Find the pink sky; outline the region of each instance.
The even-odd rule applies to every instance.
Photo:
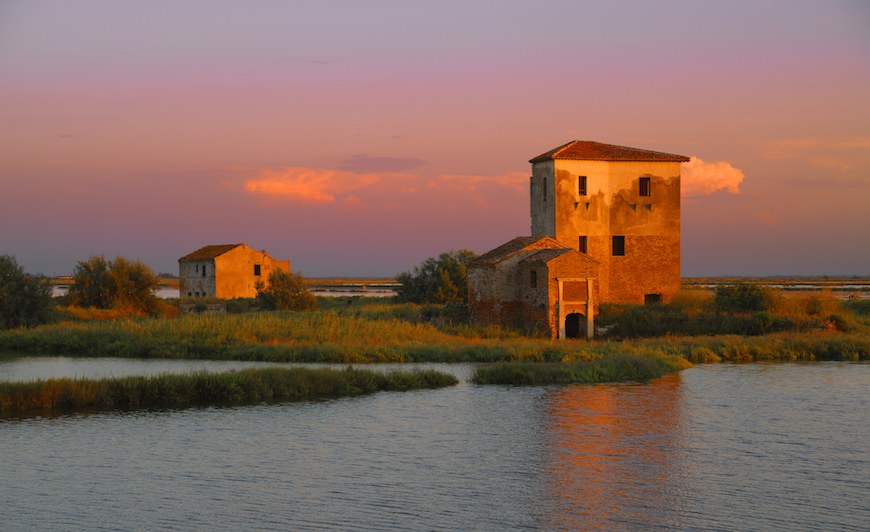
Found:
[[[177,258],[205,244],[244,242],[285,260],[307,276],[391,276],[447,249],[470,248],[479,254],[529,230],[528,179],[530,158],[575,138],[694,156],[684,169],[682,265],[684,276],[870,274],[870,5],[862,1],[658,1],[461,1],[186,2],[14,1],[0,2],[0,254],[14,254],[27,271],[49,274],[70,274],[76,262],[94,254],[140,259],[159,272],[177,272]]]

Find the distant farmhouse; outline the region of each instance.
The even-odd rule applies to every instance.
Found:
[[[215,298],[220,299],[251,298],[256,296],[258,283],[268,283],[269,274],[274,270],[290,271],[290,260],[276,260],[270,257],[266,251],[258,251],[244,244],[225,244],[205,246],[179,259],[180,297],[185,298]]]
[[[592,337],[595,308],[605,302],[656,303],[669,300],[680,288],[680,163],[689,161],[689,157],[588,141],[573,141],[531,159],[532,175],[530,179],[531,237],[519,237],[481,256],[469,266],[469,306],[473,321],[548,330],[553,338]]]

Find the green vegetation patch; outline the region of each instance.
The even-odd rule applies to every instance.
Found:
[[[432,370],[416,371],[399,371],[385,373],[348,367],[343,370],[324,368],[282,368],[248,369],[235,372],[215,373],[165,374],[157,376],[136,376],[106,379],[53,379],[28,382],[0,382],[0,415],[20,415],[43,411],[71,411],[84,409],[117,410],[176,408],[210,405],[221,406],[311,400],[363,395],[381,391],[400,391],[437,388],[455,385],[458,381],[454,376]]]
[[[624,355],[610,355],[604,358],[587,362],[561,363],[500,363],[481,367],[476,370],[471,381],[476,384],[491,384],[535,386],[557,384],[584,384],[635,381],[646,381],[691,366],[685,359],[677,357]]]

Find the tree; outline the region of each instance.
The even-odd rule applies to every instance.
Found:
[[[116,257],[114,261],[108,261],[102,256],[93,256],[85,261],[81,261],[76,265],[73,276],[74,282],[69,291],[71,304],[87,307],[128,309],[152,314],[159,308],[159,301],[154,293],[159,284],[159,280],[150,268],[139,261],[131,261],[121,256]]]
[[[0,255],[0,329],[6,328],[35,326],[50,320],[54,306],[52,299],[52,288],[48,280],[40,276],[34,276],[26,273],[12,255]]]
[[[91,257],[87,260],[78,262],[74,269],[73,276],[73,283],[70,287],[68,293],[71,304],[83,307],[107,308],[111,306],[112,280],[109,274],[109,262],[101,255]]]
[[[140,261],[131,261],[119,255],[110,265],[109,272],[112,289],[112,307],[117,308],[129,308],[145,312],[152,313],[156,311],[159,305],[155,292],[159,285],[159,280],[152,270]]]
[[[265,287],[259,287],[257,298],[261,308],[267,310],[306,310],[316,308],[316,297],[308,291],[303,275],[280,270],[274,270],[269,274],[268,283]]]
[[[437,258],[429,258],[411,272],[400,273],[396,278],[400,285],[397,291],[397,299],[404,302],[427,303],[446,303],[450,302],[467,303],[467,265],[476,258],[476,254],[469,250],[464,249],[456,251],[451,251],[440,254]]]

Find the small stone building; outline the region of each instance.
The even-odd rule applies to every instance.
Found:
[[[502,324],[516,328],[549,331],[555,336],[562,338],[590,337],[593,330],[594,305],[597,300],[598,289],[595,280],[598,276],[599,262],[549,237],[526,237],[517,238],[479,257],[469,265],[468,274],[470,315],[478,322]]]
[[[179,259],[180,298],[213,298],[222,299],[251,298],[256,296],[259,283],[267,284],[270,273],[275,270],[290,271],[290,260],[274,260],[265,250],[256,250],[244,244],[225,244],[205,246]]]
[[[577,319],[586,320],[586,336],[592,335],[594,306],[607,302],[655,303],[669,300],[680,288],[680,164],[690,160],[684,156],[589,141],[572,141],[531,159],[532,173],[530,180],[531,237],[520,237],[485,254],[469,267],[469,294],[471,318],[476,321],[523,327],[548,325],[552,336],[560,338],[575,336]],[[532,290],[535,275],[546,275],[546,292]],[[548,252],[530,253],[543,246]]]

